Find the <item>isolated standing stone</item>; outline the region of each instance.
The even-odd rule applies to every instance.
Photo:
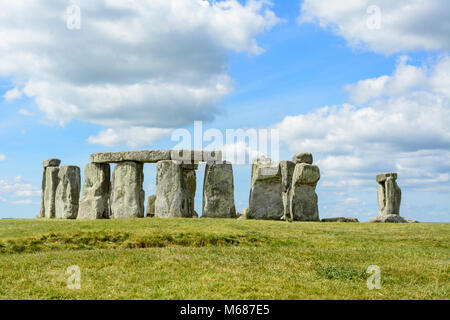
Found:
[[[110,202],[110,218],[120,219],[121,218],[140,218],[144,217],[144,211],[145,193],[143,190],[143,182],[144,178],[143,169],[143,163],[127,161],[116,164],[113,173],[112,178]]]
[[[283,195],[283,191],[281,171],[279,163],[272,163],[269,159],[265,158],[261,162],[260,158],[254,162],[252,166],[252,183],[250,192],[249,207],[247,217],[250,219],[277,220],[281,219],[284,215]]]
[[[203,210],[202,217],[211,218],[236,218],[236,212],[234,200],[234,185],[232,163],[221,163],[223,164],[211,163],[206,164],[203,188]]]
[[[49,218],[55,218],[55,204],[56,188],[57,190],[59,180],[58,176],[60,168],[54,167],[49,167],[45,169],[43,185],[44,186],[43,191],[42,197],[43,213],[42,217]]]
[[[77,219],[104,219],[109,218],[109,208],[108,204],[110,189],[110,164],[105,164],[90,163],[85,166],[84,182]]]
[[[56,210],[55,213],[55,217],[59,219],[76,219],[78,214],[81,183],[80,172],[80,168],[76,166],[62,166],[59,171],[58,177],[59,181],[57,189],[56,188],[55,205]]]
[[[182,163],[181,162],[172,160],[158,162],[157,167],[156,192],[155,211],[155,217],[164,218],[174,217],[187,218],[192,218],[194,214],[193,207],[191,203],[192,199],[192,186],[190,174],[186,173]]]
[[[397,184],[397,173],[383,173],[376,176],[377,184],[378,182],[378,193],[377,195],[379,212],[377,217],[371,219],[370,222],[404,223],[415,223],[418,221],[410,220],[406,219],[400,216],[401,190]]]
[[[156,195],[150,195],[148,198],[146,208],[146,217],[154,217],[155,215],[155,207]]]
[[[314,165],[304,163],[296,164],[293,176],[292,187],[290,194],[290,208],[292,217],[296,221],[319,221],[318,204],[318,198],[315,189],[320,177],[320,171],[318,167]]]

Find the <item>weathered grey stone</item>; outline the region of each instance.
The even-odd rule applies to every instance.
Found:
[[[176,217],[191,218],[194,216],[192,202],[192,184],[189,186],[192,176],[190,173],[186,173],[180,161],[168,160],[158,162],[157,167],[156,192],[155,209],[155,217],[164,218]],[[186,181],[187,178],[190,181]]]
[[[143,171],[143,164],[135,162],[128,161],[116,164],[113,172],[111,189],[110,204],[110,218],[140,218],[144,217],[144,209],[145,193],[143,190],[143,182],[144,178]]]
[[[266,158],[264,159],[257,159],[252,166],[252,175],[251,179],[252,183],[250,193],[249,204],[249,208],[247,217],[250,219],[275,220],[279,220],[284,216],[283,193],[281,170],[279,163],[273,163]]]
[[[59,219],[76,219],[78,214],[80,193],[81,185],[80,168],[76,166],[62,166],[59,171],[58,176],[59,182],[56,190],[55,201],[55,217]],[[47,168],[48,171],[51,168]]]
[[[192,217],[196,216],[195,215],[194,205],[196,189],[196,171],[192,169],[184,167],[187,165],[182,165],[183,169],[183,179],[185,188],[187,192],[188,204],[188,211],[192,213]]]
[[[313,164],[313,157],[311,153],[298,153],[294,155],[292,162],[293,162],[296,164],[304,163],[309,164]]]
[[[281,161],[280,164],[281,173],[282,181],[282,196],[284,211],[283,215],[282,220],[293,220],[293,217],[291,216],[289,196],[292,185],[293,173],[295,169],[295,163],[290,161]]]
[[[41,187],[41,202],[40,211],[38,215],[37,214],[37,218],[43,218],[45,217],[45,213],[44,200],[45,188],[46,168],[44,168],[43,173]]]
[[[231,163],[225,162],[221,164],[213,163],[206,164],[203,187],[203,210],[202,217],[209,218],[236,218],[236,212],[234,200],[234,190],[233,171]]]
[[[378,216],[374,218],[370,219],[370,221],[368,222],[375,223],[418,223],[418,221],[414,220],[406,219],[398,215],[388,215],[384,216]]]
[[[166,160],[170,160],[171,150],[143,150],[141,151],[133,151],[115,152],[97,153],[91,155],[91,162],[96,163],[118,163],[128,161],[134,162],[149,163],[155,163],[159,161]]]
[[[245,209],[244,209],[238,218],[238,220],[244,220],[248,219],[248,211],[249,209],[247,208]]]
[[[194,210],[193,218],[197,218],[195,219],[199,218],[199,217],[198,213]]]
[[[88,163],[85,168],[83,189],[81,195],[80,204],[77,219],[105,219],[109,218],[109,209],[110,181],[111,177],[110,170],[110,165],[108,164]]]
[[[155,207],[156,195],[150,195],[148,198],[147,202],[146,211],[146,217],[151,217],[151,218],[155,216]]]
[[[376,177],[376,181],[379,182],[384,182],[390,177],[396,180],[398,175],[396,174],[398,173],[381,173],[383,174],[378,174]]]
[[[43,161],[43,166],[44,168],[51,167],[59,167],[61,160],[60,159],[52,158],[51,159],[47,159]]]
[[[303,163],[296,164],[295,169],[293,174],[292,187],[289,195],[291,215],[295,221],[319,221],[318,202],[318,198],[315,189],[320,177],[320,171],[317,166]]]
[[[325,218],[320,220],[323,222],[345,222],[356,223],[360,221],[356,218],[346,217],[336,217],[332,218]]]
[[[214,162],[221,163],[222,161],[222,151],[216,150],[209,151],[203,150],[171,150],[171,160],[179,161],[184,164],[189,164],[193,163],[206,162],[210,163]]]
[[[377,217],[371,219],[370,222],[393,223],[409,223],[416,222],[418,221],[410,220],[406,219],[400,216],[400,212],[401,198],[402,194],[400,189],[396,182],[397,177],[397,173],[383,173],[376,176],[376,178],[378,185],[378,192],[377,196],[379,211]]]
[[[49,167],[44,170],[45,173],[43,181],[43,192],[42,196],[43,214],[41,212],[42,217],[49,218],[55,218],[55,204],[56,188],[57,190],[59,180],[58,176],[60,168],[54,167]]]

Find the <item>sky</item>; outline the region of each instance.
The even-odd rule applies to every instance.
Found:
[[[350,216],[366,221],[378,214],[376,173],[398,172],[398,183],[402,190],[401,216],[427,222],[450,222],[450,36],[450,3],[446,0],[360,0],[248,1],[154,0],[140,1],[84,0],[62,1],[38,0],[0,0],[0,218],[35,218],[39,210],[43,159],[56,157],[62,160],[62,165],[78,165],[82,170],[89,161],[89,155],[96,152],[174,148],[179,144],[173,133],[188,129],[194,146],[194,121],[201,121],[203,131],[217,130],[225,136],[229,129],[252,129],[279,133],[279,160],[290,160],[296,152],[311,152],[321,171],[321,179],[317,187],[320,217]],[[272,156],[247,141],[224,141],[224,149],[246,155],[247,164],[234,164],[235,200],[238,212],[247,207],[250,188],[250,159],[260,155]],[[146,164],[144,187],[147,196],[155,192],[156,165]],[[196,211],[201,213],[204,164],[197,171]],[[210,144],[203,138],[202,148]]]

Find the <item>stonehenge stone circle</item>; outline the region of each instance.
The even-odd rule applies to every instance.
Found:
[[[145,193],[143,189],[143,181],[144,177],[143,172],[143,163],[128,161],[116,163],[113,173],[111,186],[110,205],[110,218],[120,219],[121,218],[140,218],[144,217],[144,211]]]
[[[295,167],[292,180],[292,187],[290,193],[290,210],[294,221],[319,221],[318,204],[318,198],[315,189],[320,177],[320,171],[317,166],[305,163],[298,163]]]
[[[370,222],[402,223],[413,223],[418,221],[410,220],[406,219],[400,216],[401,190],[397,184],[397,173],[383,173],[376,176],[376,180],[378,184],[378,192],[377,196],[379,211],[377,217],[371,219]]]
[[[148,217],[153,218],[155,215],[155,207],[156,195],[150,195],[148,198],[146,208],[146,217]]]
[[[108,204],[110,189],[110,164],[92,163],[86,164],[84,175],[84,183],[80,201],[79,210],[77,219],[104,219],[109,218],[109,204]]]
[[[234,200],[234,190],[233,171],[231,163],[224,162],[220,164],[216,163],[210,163],[206,164],[203,187],[203,208],[202,217],[211,218],[236,218],[236,212]]]
[[[192,204],[191,206],[192,196],[192,185],[188,185],[192,183],[190,174],[184,171],[190,171],[190,169],[185,169],[180,161],[170,160],[166,160],[157,162],[156,194],[155,207],[155,217],[164,218],[174,217],[185,218],[192,218],[194,214]]]
[[[60,219],[76,219],[77,217],[79,205],[79,200],[81,184],[80,172],[80,168],[76,166],[63,166],[59,169],[58,178],[59,182],[56,189],[55,202],[55,218]]]
[[[280,163],[272,163],[270,159],[265,158],[255,160],[252,165],[251,187],[249,201],[249,205],[247,217],[250,219],[277,220],[281,219],[284,215],[283,196],[283,190]]]
[[[41,204],[40,211],[38,215],[38,218],[44,218],[46,217],[45,212],[45,205],[46,191],[45,193],[46,185],[46,172],[48,167],[53,167],[58,168],[62,160],[54,158],[50,158],[52,159],[47,159],[43,161],[43,174],[42,178],[41,197]],[[57,185],[57,181],[56,180],[56,184],[50,186],[50,190],[54,190],[48,195],[47,194],[47,198],[52,198],[51,204],[48,204],[48,207],[52,207],[54,208],[54,197],[56,190]],[[53,210],[53,217],[54,215],[54,209]],[[56,172],[56,176],[57,178],[57,174]]]
[[[40,216],[47,218],[55,218],[55,203],[56,191],[58,184],[59,180],[58,176],[60,168],[56,167],[47,167],[45,170],[43,185],[44,186],[42,194],[42,200],[43,212]]]

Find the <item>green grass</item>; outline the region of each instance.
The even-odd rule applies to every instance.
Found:
[[[200,219],[136,219],[128,220],[66,221],[48,220],[0,220],[0,299],[449,299],[450,271],[450,224],[288,223],[265,221]],[[378,265],[381,269],[381,290],[369,290],[365,284],[369,276],[366,272],[369,265]],[[81,290],[67,289],[67,267],[77,265],[81,270]]]

